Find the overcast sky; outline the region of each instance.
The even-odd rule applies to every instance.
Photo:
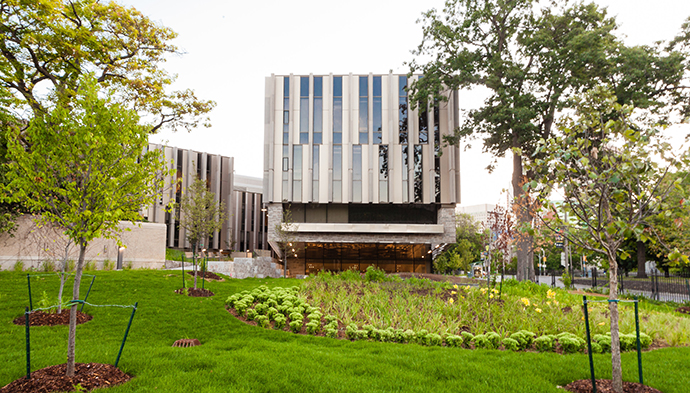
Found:
[[[322,0],[311,1],[303,0],[226,1],[210,0],[127,0],[119,3],[132,5],[153,20],[176,31],[180,35],[173,43],[187,54],[180,56],[172,56],[164,66],[169,73],[178,74],[176,89],[192,88],[200,98],[215,100],[218,105],[211,114],[212,128],[203,128],[190,132],[163,132],[150,138],[152,142],[165,142],[170,145],[234,157],[236,174],[259,177],[263,176],[264,78],[270,74],[387,73],[405,73],[409,70],[402,65],[413,58],[410,52],[421,42],[421,26],[415,23],[422,13],[432,8],[442,8],[444,2],[439,0],[407,1],[351,0],[347,2]],[[690,0],[599,0],[598,4],[608,7],[609,14],[617,17],[620,32],[628,45],[651,44],[658,40],[669,40],[679,32],[681,24],[690,14]],[[490,174],[484,169],[493,159],[490,155],[481,151],[481,141],[475,141],[472,148],[461,153],[462,206],[506,201],[500,190],[510,187],[512,161],[510,157],[500,159],[496,170]],[[481,104],[482,96],[471,92],[464,94],[463,108],[471,108]]]

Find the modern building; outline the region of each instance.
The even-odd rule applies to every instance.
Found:
[[[221,230],[213,234],[204,246],[210,250],[226,250],[249,251],[268,249],[266,233],[266,220],[261,211],[262,201],[262,179],[234,175],[234,159],[229,157],[156,144],[149,144],[149,149],[159,149],[163,151],[170,169],[175,169],[174,175],[168,177],[165,182],[167,186],[162,190],[156,203],[142,211],[144,218],[151,222],[167,224],[166,247],[171,248],[186,249],[192,247],[186,238],[186,231],[180,224],[180,220],[184,218],[178,208],[171,208],[170,206],[179,206],[183,194],[197,176],[206,181],[208,189],[215,194],[216,202],[225,204],[226,218]]]
[[[334,271],[350,269],[364,270],[373,264],[389,272],[430,272],[432,250],[455,241],[455,207],[460,201],[459,147],[444,146],[441,137],[451,133],[459,125],[456,92],[448,92],[448,99],[422,111],[411,108],[406,88],[416,76],[388,74],[348,75],[324,75],[271,75],[265,82],[264,200],[268,215],[268,238],[272,248],[282,260],[286,258],[289,275],[309,274],[323,269]],[[281,222],[284,209],[290,209],[294,225],[294,244],[289,255],[283,257],[275,228]]]

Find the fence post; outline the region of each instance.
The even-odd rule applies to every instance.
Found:
[[[636,337],[637,343],[636,341],[637,347],[638,362],[639,384],[643,384],[642,360],[641,357],[641,348],[640,335],[639,320],[638,303],[637,296],[635,296],[634,306],[635,308]]]
[[[30,379],[30,324],[29,319],[30,317],[29,308],[25,308],[25,312],[26,334],[26,357],[27,361],[26,362],[26,375],[27,379]]]
[[[30,302],[29,309],[32,310],[33,310],[32,303],[32,299],[30,281],[30,274],[27,274],[28,293],[29,295],[29,304]]]
[[[622,273],[619,274],[620,289],[620,293],[623,294],[624,294],[624,284],[623,277],[624,277]]]
[[[183,287],[181,288],[185,288],[185,273],[184,271],[185,257],[183,253],[182,258],[182,275]]]
[[[688,294],[688,298],[689,299],[686,299],[690,301],[690,284],[688,279],[685,280],[687,293]]]
[[[124,337],[115,363],[114,365],[116,368],[118,364],[125,344],[126,339],[128,335],[132,322],[136,309],[137,311],[138,302],[136,302],[133,309],[127,328]]]
[[[591,345],[591,340],[588,315],[587,298],[586,296],[583,296],[583,302],[585,318],[586,326],[586,330],[588,349],[588,354],[590,367],[590,371],[592,384],[593,393],[596,393],[596,383],[594,371],[592,350]]]

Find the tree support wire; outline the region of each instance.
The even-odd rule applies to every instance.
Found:
[[[591,380],[592,380],[593,393],[596,393],[596,386],[591,345],[591,338],[589,324],[588,310],[587,303],[600,303],[604,302],[611,303],[620,303],[629,302],[634,303],[636,332],[636,340],[638,364],[638,369],[639,383],[643,385],[643,378],[640,335],[639,318],[639,301],[636,296],[634,300],[606,299],[608,300],[587,300],[587,296],[583,296],[583,302],[586,326],[586,330],[589,356]]]
[[[30,363],[30,325],[29,318],[30,314],[30,310],[27,306],[25,309],[26,338],[26,378],[30,380],[30,368],[31,370]]]
[[[80,312],[83,311],[84,306],[89,295],[93,284],[95,279],[95,275],[91,277],[93,278],[92,279],[86,294],[84,300],[84,301],[80,309]]]

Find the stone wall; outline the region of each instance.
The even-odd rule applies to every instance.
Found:
[[[47,261],[57,266],[64,256],[68,240],[60,231],[48,225],[40,225],[34,222],[34,216],[22,216],[17,219],[18,228],[11,236],[5,233],[0,234],[0,269],[7,270],[12,269],[17,261],[23,262],[25,268],[32,267],[38,269]],[[134,268],[162,268],[165,263],[165,250],[166,228],[165,224],[149,223],[139,223],[135,225],[129,222],[121,222],[119,226],[119,237],[125,248],[123,256],[123,266],[130,266]],[[85,262],[95,262],[96,268],[101,269],[107,260],[115,266],[117,260],[119,248],[115,239],[109,239],[97,238],[90,242],[86,252]],[[69,248],[68,259],[76,261],[78,257],[79,248],[72,244]]]
[[[274,262],[273,258],[269,257],[258,257],[256,258],[236,258],[232,261],[208,261],[208,267],[209,271],[228,275],[233,278],[241,279],[250,277],[263,278],[271,277],[278,278],[283,276],[283,270],[281,265]]]

